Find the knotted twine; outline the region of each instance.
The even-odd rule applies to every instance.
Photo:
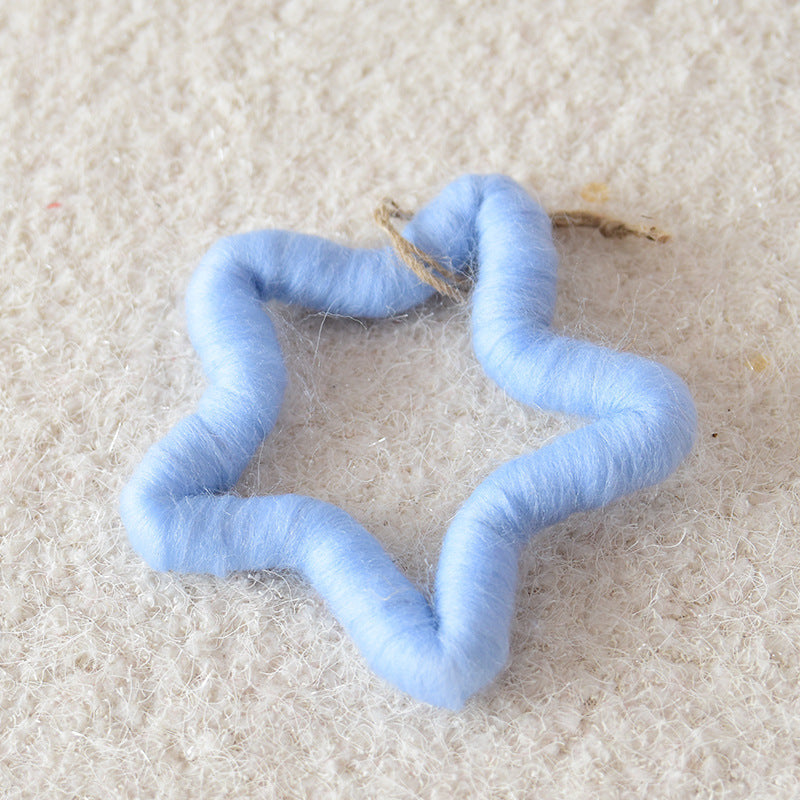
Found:
[[[449,268],[403,237],[393,225],[392,219],[410,220],[414,213],[401,209],[392,198],[384,198],[374,212],[374,219],[378,226],[387,233],[398,256],[423,282],[431,286],[439,293],[457,302],[465,301],[472,284],[471,278]],[[632,236],[660,243],[668,242],[671,235],[654,226],[637,226],[586,210],[559,210],[549,213],[553,228],[580,227],[595,228],[603,237],[619,239]]]

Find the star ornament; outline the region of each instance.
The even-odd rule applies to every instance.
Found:
[[[520,552],[535,533],[575,512],[599,507],[627,493],[658,482],[674,470],[692,446],[696,422],[695,408],[685,384],[662,364],[558,335],[549,328],[555,301],[557,262],[548,215],[509,177],[462,176],[415,216],[402,231],[406,240],[438,262],[477,277],[471,298],[474,351],[487,374],[519,402],[586,417],[586,425],[498,468],[475,489],[452,520],[441,548],[432,603],[398,570],[380,544],[348,514],[332,504],[294,494],[244,498],[230,492],[277,418],[286,382],[285,365],[264,302],[274,299],[333,314],[373,318],[393,316],[425,300],[434,290],[403,266],[392,249],[353,249],[319,238],[276,229],[222,238],[205,254],[192,279],[186,299],[190,337],[202,361],[209,384],[195,412],[181,421],[149,451],[121,495],[121,515],[135,551],[155,570],[225,575],[235,571],[283,569],[299,572],[320,593],[376,673],[419,700],[454,710],[491,681],[507,662]]]

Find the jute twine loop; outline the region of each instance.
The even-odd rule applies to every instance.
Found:
[[[429,255],[403,237],[392,224],[391,219],[411,220],[413,213],[403,210],[391,199],[385,198],[374,212],[374,220],[389,236],[396,252],[403,261],[422,281],[429,284],[438,292],[456,301],[463,300],[468,292],[471,285],[469,278],[452,270]]]
[[[402,209],[391,198],[384,198],[374,212],[374,218],[379,227],[387,233],[398,256],[422,281],[430,285],[439,293],[455,301],[465,301],[472,283],[470,278],[447,267],[404,238],[393,225],[392,219],[411,220],[413,213]],[[632,236],[660,243],[668,242],[671,235],[653,226],[636,226],[592,212],[581,210],[560,210],[549,213],[554,228],[579,227],[595,228],[603,237],[619,239]]]

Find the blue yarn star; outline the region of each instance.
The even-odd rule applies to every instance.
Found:
[[[695,410],[685,383],[659,363],[554,334],[549,328],[555,301],[557,263],[548,216],[514,181],[502,176],[465,176],[450,185],[406,226],[404,236],[438,261],[478,276],[471,300],[473,347],[486,373],[521,403],[587,417],[587,425],[500,467],[479,485],[455,516],[445,536],[437,571],[433,605],[400,573],[378,542],[344,511],[328,503],[297,495],[242,498],[229,492],[276,421],[286,382],[285,367],[271,322],[262,305],[270,299],[352,317],[388,317],[417,305],[434,291],[401,264],[391,249],[353,250],[323,239],[284,231],[262,231],[222,239],[203,257],[186,295],[189,331],[210,383],[196,412],[179,422],[162,441],[151,448],[121,495],[121,514],[134,548],[154,569],[225,575],[238,570],[287,569],[299,572],[318,590],[376,672],[419,700],[454,709],[491,681],[506,663],[520,551],[535,533],[577,511],[595,508],[666,477],[690,450],[695,430]]]

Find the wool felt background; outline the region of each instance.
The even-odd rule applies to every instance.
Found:
[[[358,4],[31,2],[0,7],[0,173],[2,489],[0,559],[0,794],[6,797],[121,797],[560,796],[790,796],[800,775],[798,545],[798,239],[797,234],[800,11],[782,3],[599,2]],[[205,385],[185,329],[182,300],[192,269],[217,237],[242,230],[280,226],[366,247],[383,243],[370,214],[383,195],[416,208],[463,172],[503,172],[518,180],[548,208],[580,206],[672,230],[672,243],[614,242],[581,230],[560,232],[559,331],[661,360],[688,381],[699,410],[699,440],[689,460],[664,484],[546,530],[523,555],[509,668],[458,715],[417,703],[374,676],[314,591],[289,574],[256,573],[221,579],[154,574],[132,552],[118,517],[118,493],[147,448],[194,408]],[[272,308],[290,369],[290,385],[279,423],[240,483],[241,493],[299,492],[338,504],[377,536],[410,579],[429,587],[445,527],[465,497],[495,466],[576,426],[571,418],[535,412],[510,400],[484,376],[471,351],[467,310],[433,300],[393,321],[368,322]]]

